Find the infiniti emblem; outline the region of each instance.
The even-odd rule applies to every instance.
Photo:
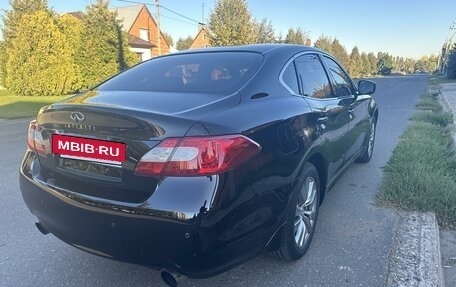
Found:
[[[70,118],[76,123],[80,123],[84,121],[85,119],[85,115],[80,112],[73,112],[70,114]]]

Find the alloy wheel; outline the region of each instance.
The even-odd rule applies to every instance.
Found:
[[[296,209],[294,223],[294,234],[295,242],[298,248],[301,248],[306,245],[307,241],[311,238],[311,234],[314,227],[315,223],[317,208],[317,183],[313,177],[308,177],[300,192]]]
[[[372,122],[371,131],[369,136],[368,147],[368,156],[371,157],[373,150],[375,138],[375,122]]]

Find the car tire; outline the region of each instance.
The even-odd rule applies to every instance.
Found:
[[[320,203],[320,182],[318,172],[314,165],[310,163],[306,163],[299,177],[296,182],[291,201],[287,221],[281,230],[280,237],[280,241],[278,249],[272,252],[272,255],[277,258],[288,261],[294,261],[300,259],[306,252],[309,247],[315,231]]]
[[[356,161],[360,163],[365,163],[369,162],[372,156],[374,147],[376,132],[376,120],[374,119],[371,124],[371,130],[370,128],[369,136],[363,150],[362,154],[358,157]]]

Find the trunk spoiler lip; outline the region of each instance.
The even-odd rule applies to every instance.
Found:
[[[131,91],[125,91],[103,90],[94,89],[92,90],[77,94],[44,107],[42,110],[57,108],[67,108],[72,109],[76,107],[83,108],[110,109],[114,110],[118,109],[124,111],[133,111],[137,113],[150,113],[160,115],[164,115],[187,118],[196,116],[202,112],[207,112],[207,107],[218,110],[239,105],[241,101],[240,90],[229,94],[195,93],[185,94],[177,92]],[[147,98],[156,93],[156,101],[148,101]],[[124,98],[118,95],[124,93]],[[132,100],[126,100],[129,96]],[[175,101],[184,103],[185,104],[177,103]]]

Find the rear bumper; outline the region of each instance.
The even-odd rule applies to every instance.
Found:
[[[55,191],[21,174],[20,181],[22,196],[27,206],[30,210],[46,228],[50,232],[63,241],[76,247],[98,255],[118,260],[152,266],[169,268],[184,273],[189,272],[191,268],[186,268],[190,263],[194,249],[195,233],[196,228],[194,219],[186,221],[173,220],[169,218],[148,215],[130,214],[126,212],[111,210],[83,204],[63,195],[57,195]]]
[[[74,193],[58,190],[50,184],[40,180],[38,167],[34,167],[33,158],[28,152],[21,166],[20,179],[20,184],[22,196],[28,208],[38,219],[46,229],[60,239],[71,245],[88,252],[105,257],[117,260],[159,268],[165,268],[176,271],[192,278],[205,278],[224,271],[256,255],[264,246],[271,231],[270,228],[260,230],[234,242],[222,245],[212,239],[218,237],[220,233],[224,233],[228,227],[221,227],[217,224],[216,233],[206,230],[201,223],[205,210],[199,210],[193,214],[119,205],[94,199]]]

